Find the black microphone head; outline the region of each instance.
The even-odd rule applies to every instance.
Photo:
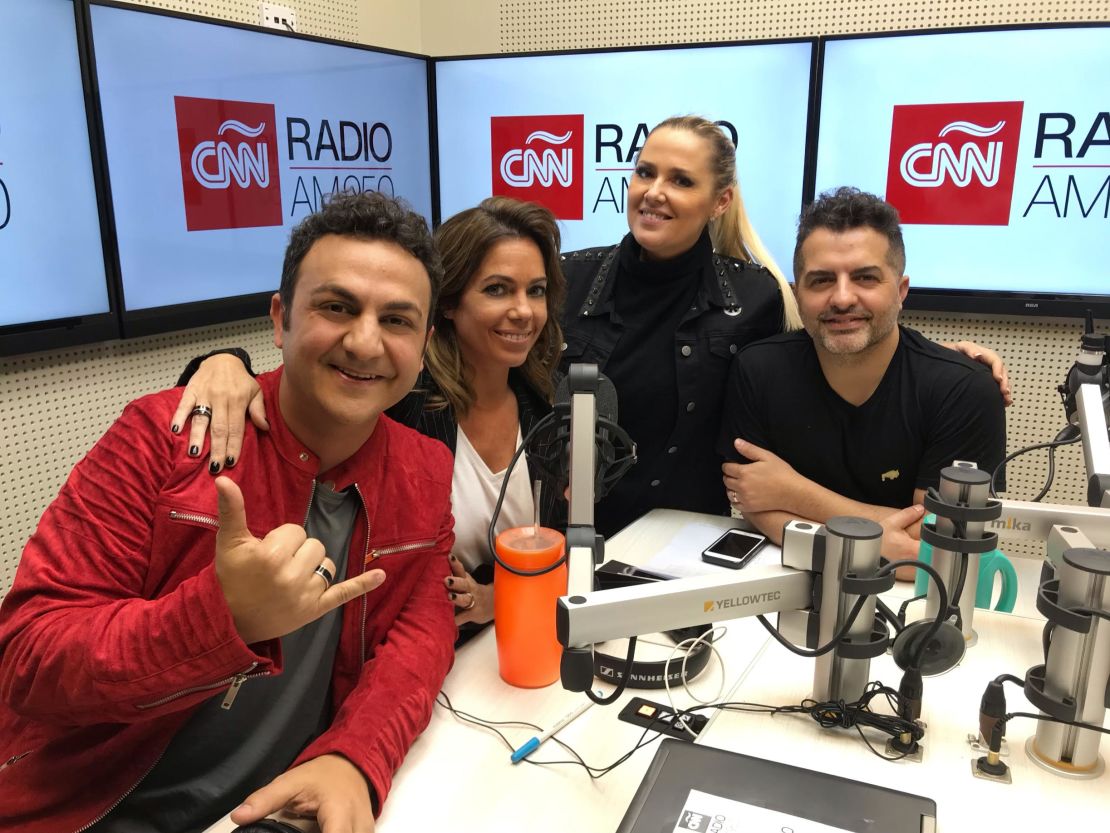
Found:
[[[966,642],[961,630],[949,622],[943,622],[933,637],[926,637],[934,623],[931,619],[914,623],[905,627],[895,639],[892,648],[892,657],[899,668],[906,670],[915,666],[922,676],[936,676],[944,673],[959,664],[966,650]]]
[[[600,373],[595,400],[597,422],[595,433],[596,454],[595,501],[603,498],[636,460],[635,444],[617,423],[617,392],[611,380]],[[562,495],[568,487],[569,478],[570,404],[571,397],[569,378],[565,375],[556,388],[554,412],[539,423],[535,434],[528,445],[529,460],[548,478],[557,494]]]

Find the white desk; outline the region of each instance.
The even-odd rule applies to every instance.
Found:
[[[410,833],[417,830],[496,831],[509,828],[509,819],[530,833],[567,830],[602,831],[615,829],[654,755],[655,743],[638,750],[631,759],[596,781],[579,766],[511,765],[510,752],[494,733],[461,721],[438,705],[425,732],[417,739],[397,773],[376,828],[381,833]],[[495,633],[490,627],[460,649],[443,687],[455,708],[492,721],[522,720],[547,728],[585,698],[565,691],[558,682],[541,689],[522,689],[508,685],[498,676]],[[694,572],[732,572],[700,562],[700,553],[724,530],[736,526],[735,519],[656,510],[607,541],[606,559],[665,570],[681,567],[679,559],[689,560]],[[572,746],[591,766],[607,766],[634,746],[644,730],[617,719],[621,707],[635,695],[666,703],[665,691],[628,689],[613,706],[596,706],[558,734],[560,739]],[[768,637],[755,620],[732,622],[718,648],[725,660],[725,692],[731,690]],[[690,688],[701,698],[710,699],[721,685],[722,666],[714,658]],[[531,755],[535,761],[567,760],[570,756],[551,740]],[[672,651],[639,642],[637,657],[665,660]],[[517,747],[537,733],[521,727],[499,727]],[[681,709],[696,704],[679,688],[674,690],[675,705]],[[236,827],[226,817],[206,833],[227,833]],[[624,656],[624,642],[612,644],[610,653]],[[774,550],[766,556],[778,563]]]
[[[654,755],[655,743],[638,750],[631,759],[596,781],[578,766],[511,765],[507,747],[492,733],[461,722],[438,706],[425,733],[417,740],[396,777],[378,824],[380,833],[405,833],[416,830],[497,831],[519,828],[534,833],[574,830],[614,831]],[[525,720],[546,727],[573,708],[583,695],[571,695],[558,684],[530,691],[509,686],[498,677],[494,632],[489,629],[460,650],[443,688],[457,708],[491,720]],[[736,525],[732,519],[657,510],[623,531],[607,543],[606,558],[641,565],[665,566],[651,558],[661,553],[677,557],[672,541],[683,525],[697,524],[698,532],[689,541],[689,560],[711,572],[720,569],[701,564],[700,552],[724,530]],[[666,703],[664,690],[627,690],[613,706],[595,706],[557,735],[593,766],[607,766],[634,746],[644,730],[617,719],[621,707],[635,695]],[[730,622],[728,633],[718,647],[724,657],[728,691],[758,653],[767,636],[756,621]],[[709,699],[720,685],[721,666],[714,660],[690,687],[699,697]],[[535,761],[566,760],[570,757],[551,740],[531,755]],[[531,729],[510,728],[505,732],[517,746],[536,733]],[[695,704],[680,688],[674,691],[675,703],[680,708]],[[666,659],[671,650],[658,649],[657,659]],[[610,653],[623,656],[624,646],[614,646]],[[637,657],[644,657],[647,649],[638,646]]]
[[[1031,720],[1013,719],[1007,732],[1015,784],[1008,786],[972,778],[967,734],[976,731],[979,699],[986,682],[1004,671],[1020,676],[1039,659],[1041,621],[979,610],[974,618],[981,643],[970,651],[959,669],[925,681],[926,756],[923,764],[883,762],[871,754],[855,733],[822,729],[805,716],[770,717],[715,711],[699,742],[926,795],[937,801],[939,830],[948,833],[985,829],[1024,831],[1055,829],[1065,820],[1097,820],[1083,829],[1100,829],[1110,812],[1110,775],[1089,783],[1071,781],[1046,773],[1026,760],[1022,743],[1035,728]],[[493,733],[461,722],[438,706],[425,733],[416,741],[396,776],[377,828],[381,833],[406,833],[417,830],[495,831],[521,829],[532,832],[575,830],[602,833],[616,829],[654,753],[654,743],[596,782],[578,766],[511,765],[508,750]],[[515,689],[498,677],[494,632],[490,628],[459,651],[444,688],[456,708],[492,720],[524,720],[547,727],[581,701],[556,684],[539,690]],[[729,632],[720,647],[726,661],[726,698],[773,704],[797,703],[810,694],[813,661],[799,658],[773,643],[754,619],[727,622]],[[683,548],[673,543],[681,529],[698,531],[688,545],[688,562],[701,572],[700,552],[720,531],[734,525],[734,520],[657,509],[609,541],[605,557],[660,569],[677,566]],[[627,691],[614,706],[594,707],[558,735],[594,766],[608,765],[635,745],[643,730],[616,719],[621,706],[634,695],[665,703],[664,691]],[[720,680],[721,667],[713,661],[691,688],[703,699],[714,695]],[[901,676],[888,657],[873,660],[871,677],[896,687]],[[565,760],[568,756],[550,741],[532,755],[536,761]],[[1015,686],[1006,685],[1009,710],[1025,710],[1027,705]],[[506,734],[516,746],[535,734],[530,729],[506,727]],[[225,833],[234,827],[224,820],[209,833]],[[678,690],[675,704],[683,708],[693,703]],[[773,549],[763,558],[777,559]],[[1021,587],[1023,600],[1031,588]]]
[[[1041,662],[1041,632],[1045,621],[977,609],[975,619],[979,643],[968,651],[960,665],[945,675],[925,679],[922,718],[927,725],[922,763],[882,761],[868,750],[855,730],[822,730],[808,715],[763,716],[749,713],[723,712],[699,739],[700,743],[926,796],[937,802],[937,830],[943,833],[978,830],[1044,831],[1069,827],[1069,818],[1079,830],[1103,829],[1110,816],[1110,774],[1091,781],[1073,780],[1049,773],[1029,761],[1024,748],[1025,740],[1036,732],[1036,721],[1017,717],[1007,724],[1008,764],[1014,783],[1007,785],[972,777],[971,761],[984,753],[971,749],[966,736],[977,733],[980,698],[988,681],[1005,672],[1023,677],[1028,668]],[[770,641],[731,694],[730,700],[775,705],[796,704],[811,693],[812,661],[795,656]],[[870,677],[896,688],[902,675],[888,655],[872,660]],[[1007,711],[1037,712],[1016,685],[1006,684]],[[868,734],[874,745],[882,751],[886,736]]]

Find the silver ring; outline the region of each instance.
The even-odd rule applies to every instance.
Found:
[[[471,599],[469,604],[465,606],[458,608],[462,611],[469,611],[474,607],[476,603],[476,599],[475,595],[471,592]]]
[[[321,577],[325,581],[326,589],[332,585],[333,581],[333,574],[325,567],[323,565],[319,565],[314,569],[313,573]]]
[[[206,405],[197,405],[192,409],[191,414],[193,416],[203,416],[210,419],[213,414],[212,408]]]

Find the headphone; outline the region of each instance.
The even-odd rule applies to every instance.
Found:
[[[711,636],[696,644],[684,654],[665,660],[633,660],[626,685],[629,689],[660,689],[677,686],[690,682],[705,669],[712,653]],[[602,590],[651,583],[671,578],[611,560],[595,571],[595,585],[597,590]],[[594,676],[607,682],[618,684],[623,681],[626,659],[594,650]],[[664,632],[676,644],[710,634],[714,628],[710,623]]]

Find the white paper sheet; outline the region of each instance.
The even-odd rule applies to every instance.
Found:
[[[717,526],[695,522],[686,524],[676,531],[669,542],[664,546],[644,565],[646,569],[676,577],[684,577],[709,574],[734,572],[728,568],[706,563],[701,558],[701,553],[722,535],[722,530]],[[780,564],[780,548],[767,542],[746,567]]]
[[[789,814],[692,789],[672,833],[852,833],[843,828],[835,827]]]

